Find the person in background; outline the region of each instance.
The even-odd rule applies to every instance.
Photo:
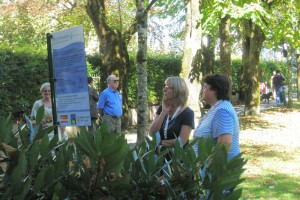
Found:
[[[273,99],[276,99],[276,93],[275,86],[273,84],[273,79],[276,75],[276,71],[273,71],[273,73],[271,77],[270,85],[272,90],[273,95]]]
[[[97,103],[99,99],[99,95],[97,91],[94,89],[93,84],[93,77],[89,76],[88,79],[88,83],[89,101],[90,108],[91,122],[91,126],[88,126],[88,129],[89,133],[93,133],[94,127],[98,118]]]
[[[114,75],[110,75],[107,79],[108,86],[105,90],[101,92],[99,100],[97,106],[101,121],[106,123],[109,131],[117,133],[119,136],[121,133],[121,128],[122,106],[122,97],[120,93],[119,93],[117,89],[119,85],[119,79]]]
[[[52,109],[51,92],[50,83],[47,82],[47,83],[42,84],[40,90],[42,97],[42,99],[35,101],[31,113],[31,118],[33,121],[33,127],[35,124],[36,116],[39,108],[42,106],[44,106],[44,113],[40,128],[43,129],[48,127],[53,126],[53,118]],[[58,131],[59,133],[59,140],[64,139],[65,139],[64,130],[65,132],[65,127],[59,127]],[[54,137],[54,133],[53,131],[48,134],[50,140]],[[32,142],[33,137],[35,136],[31,136],[32,138],[30,138]]]
[[[239,140],[239,123],[236,111],[232,105],[229,100],[229,82],[225,75],[218,74],[205,76],[203,80],[204,83],[202,92],[202,96],[203,100],[211,106],[207,113],[201,118],[197,127],[194,132],[194,139],[201,137],[208,138],[212,138],[212,145],[215,146],[219,142],[225,145],[228,153],[228,158],[229,160],[240,153]],[[194,149],[196,154],[198,155],[198,145],[194,145]]]
[[[282,100],[285,106],[287,105],[287,104],[285,96],[285,91],[284,91],[285,89],[283,85],[284,80],[285,82],[285,78],[280,72],[280,70],[276,70],[276,74],[274,78],[273,79],[273,83],[276,93],[276,102],[277,106],[281,106]]]
[[[189,93],[188,88],[183,78],[177,77],[168,77],[165,82],[165,86],[163,90],[164,96],[161,104],[158,108],[156,113],[156,117],[150,125],[148,129],[151,136],[156,137],[155,134],[158,132],[160,136],[160,146],[170,147],[175,146],[177,138],[181,137],[180,138],[182,142],[182,146],[188,143],[189,136],[191,132],[194,127],[194,111],[189,108],[186,104],[188,99]]]

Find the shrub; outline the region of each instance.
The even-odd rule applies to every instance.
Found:
[[[112,133],[107,132],[106,125],[97,128],[93,134],[89,134],[83,127],[73,143],[59,142],[56,134],[50,142],[47,134],[55,129],[51,127],[38,132],[32,143],[29,143],[29,129],[25,126],[19,133],[20,141],[11,131],[12,123],[10,117],[0,119],[0,149],[4,154],[2,161],[7,164],[6,171],[0,171],[0,174],[4,174],[4,186],[0,190],[0,194],[3,199],[124,199],[238,199],[241,195],[241,188],[225,198],[223,191],[230,187],[234,187],[244,180],[239,178],[243,171],[242,167],[247,163],[239,155],[227,162],[227,154],[224,146],[218,145],[213,149],[211,140],[198,139],[189,144],[186,148],[182,150],[179,139],[174,147],[156,153],[156,141],[147,140],[140,145],[130,150],[124,135],[117,137]],[[43,110],[39,109],[37,116],[37,126],[40,126]],[[196,156],[193,149],[193,145],[199,145],[200,155]],[[168,152],[172,154],[170,162],[166,162],[164,158]]]
[[[14,51],[7,49],[0,49],[0,74],[1,78],[0,93],[0,105],[1,109],[0,112],[0,116],[7,116],[9,112],[13,114],[13,118],[17,118],[19,114],[26,113],[30,113],[33,104],[36,100],[42,98],[39,90],[41,85],[45,82],[49,82],[49,78],[48,73],[49,73],[47,61],[46,56],[32,49],[28,48],[19,48]]]

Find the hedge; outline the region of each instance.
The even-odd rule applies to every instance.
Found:
[[[6,116],[11,112],[15,120],[21,113],[30,114],[33,102],[42,97],[39,91],[41,84],[49,81],[49,76],[47,58],[46,52],[41,52],[29,47],[12,50],[0,47],[0,75],[1,79],[0,86],[0,116]],[[163,96],[164,80],[170,76],[180,76],[182,57],[177,55],[169,54],[157,54],[151,53],[148,57],[147,67],[148,77],[148,104],[153,105],[158,104],[161,100]],[[136,56],[132,53],[130,56],[131,67],[128,71],[129,84],[128,87],[129,107],[134,107],[137,103],[137,84],[138,80],[136,66]],[[261,61],[261,69],[265,75],[261,77],[261,81],[269,81],[273,70],[280,69],[285,76],[287,72],[286,63],[275,61]],[[88,74],[99,76],[104,80],[107,78],[101,76],[102,67],[99,53],[92,55],[87,55],[87,62]],[[233,88],[239,91],[242,74],[242,61],[237,59],[232,61],[233,73]],[[217,59],[214,68],[214,72],[220,72],[220,65]],[[101,81],[100,84],[106,84],[106,81]]]
[[[49,82],[49,75],[47,57],[46,53],[37,51],[35,49],[23,48],[12,50],[0,47],[0,74],[1,78],[0,93],[0,116],[7,116],[9,112],[13,114],[14,119],[17,119],[22,113],[30,114],[33,102],[41,98],[40,87],[44,82]],[[181,58],[170,55],[156,55],[148,58],[148,88],[149,104],[155,104],[161,101],[163,94],[164,80],[169,76],[178,76],[181,70]],[[135,107],[137,96],[137,77],[135,59],[135,55],[130,56],[131,62],[131,68],[128,73],[129,80],[128,91],[129,101],[130,107]],[[93,74],[101,77],[101,61],[99,55],[87,55],[87,66],[89,75]],[[105,85],[105,80],[100,82]]]

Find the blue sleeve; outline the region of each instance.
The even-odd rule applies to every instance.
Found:
[[[102,109],[104,109],[104,107],[106,99],[106,93],[105,92],[101,92],[100,95],[99,102],[98,100],[97,108]]]
[[[221,109],[216,112],[212,122],[212,132],[213,138],[218,138],[220,135],[225,134],[233,134],[234,130],[234,126],[233,117],[226,109]]]

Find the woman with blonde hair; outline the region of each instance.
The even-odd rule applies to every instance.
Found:
[[[187,86],[183,78],[177,77],[168,77],[165,82],[165,86],[163,90],[164,96],[162,101],[162,105],[158,107],[154,121],[149,125],[149,131],[152,136],[158,132],[161,139],[159,144],[168,147],[174,146],[178,137],[181,139],[183,145],[187,144],[189,136],[191,132],[194,127],[194,111],[192,110],[186,105],[189,93]]]
[[[41,125],[42,130],[43,129],[52,126],[53,126],[52,104],[51,97],[51,92],[50,83],[47,82],[41,85],[40,91],[42,96],[42,99],[37,100],[34,104],[31,113],[31,118],[33,121],[33,127],[35,124],[36,116],[39,108],[42,106],[44,106],[44,113]],[[63,134],[65,130],[65,127],[59,127],[59,140],[61,140],[62,138],[66,139],[60,134]],[[52,132],[48,134],[50,140],[53,138],[54,134],[53,130]],[[30,138],[31,140],[34,138]],[[33,137],[35,136],[30,136]]]

